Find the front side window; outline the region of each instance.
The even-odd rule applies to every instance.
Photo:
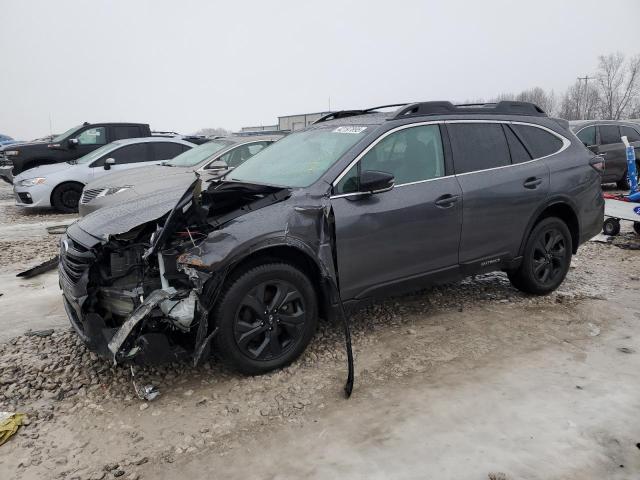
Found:
[[[636,142],[640,141],[640,135],[637,130],[631,127],[626,126],[622,126],[620,127],[621,131],[621,136],[626,136],[628,141],[631,142]]]
[[[583,129],[577,134],[578,139],[586,146],[596,145],[596,130],[595,126],[591,126]]]
[[[99,166],[104,165],[104,161],[108,158],[113,158],[116,165],[143,162],[147,161],[148,156],[147,153],[147,143],[135,144],[127,145],[115,150],[104,156],[95,166]]]
[[[556,136],[543,129],[529,125],[513,124],[512,127],[523,140],[527,148],[533,157],[534,159],[543,157],[554,154],[562,148],[563,144],[562,140]]]
[[[444,156],[439,125],[428,125],[408,128],[400,130],[389,135],[379,142],[355,165],[350,170],[335,186],[334,194],[356,193],[359,189],[358,180],[360,172],[367,170],[375,170],[389,173],[394,176],[396,186],[440,177],[445,175]]]
[[[107,143],[106,140],[105,127],[96,127],[94,128],[90,128],[82,132],[77,138],[79,145],[103,145]]]
[[[511,161],[506,138],[501,124],[485,123],[453,123],[446,126],[451,140],[456,175],[459,174],[509,165]]]
[[[621,137],[619,129],[617,125],[599,125],[600,135],[600,144],[603,145],[610,144],[621,143]]]
[[[346,152],[363,138],[367,134],[370,127],[353,125],[327,126],[294,133],[287,136],[256,154],[235,169],[226,179],[234,181],[290,187],[307,187],[319,179]]]

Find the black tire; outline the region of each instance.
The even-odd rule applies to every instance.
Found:
[[[81,197],[83,186],[82,184],[74,183],[63,183],[55,188],[51,196],[51,202],[53,207],[58,211],[62,213],[74,213],[78,211],[78,205]]]
[[[295,360],[305,349],[315,333],[318,316],[318,304],[315,290],[309,278],[294,266],[284,263],[267,263],[239,273],[228,280],[213,310],[213,317],[219,330],[214,339],[214,351],[226,365],[244,374],[257,375],[286,366]]]
[[[633,228],[636,233],[636,234],[640,235],[640,222],[634,222],[633,224]]]
[[[564,221],[556,217],[548,217],[538,223],[531,232],[525,246],[522,262],[519,268],[507,272],[512,285],[523,292],[539,295],[545,295],[555,290],[563,281],[569,269],[572,255],[572,238],[568,228]]]
[[[621,228],[619,220],[615,218],[607,218],[603,224],[603,233],[608,236],[615,236],[619,234]]]

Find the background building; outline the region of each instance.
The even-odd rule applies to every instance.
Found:
[[[242,127],[241,132],[275,131],[293,131],[303,129],[310,125],[318,119],[331,112],[326,111],[322,112],[300,114],[283,116],[278,117],[278,125],[257,126]]]

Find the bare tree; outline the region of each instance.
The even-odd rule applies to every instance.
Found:
[[[516,96],[514,100],[534,103],[545,111],[548,115],[554,115],[556,108],[556,102],[555,93],[552,91],[548,93],[540,87],[536,87],[523,91]]]
[[[231,134],[232,132],[231,131],[224,128],[203,128],[194,133],[194,135],[211,136],[226,136]]]
[[[599,57],[599,66],[597,80],[601,101],[601,110],[603,117],[617,120],[628,114],[629,107],[633,105],[640,91],[640,55],[632,56],[627,63],[623,54],[616,53]]]
[[[561,97],[559,108],[557,114],[558,116],[567,120],[590,119],[597,118],[600,108],[600,101],[598,89],[593,85],[586,83],[583,85],[579,80],[575,84],[568,88],[564,95]]]

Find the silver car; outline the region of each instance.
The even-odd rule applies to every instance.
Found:
[[[134,200],[143,195],[164,190],[169,191],[177,189],[183,191],[193,180],[196,171],[204,181],[218,177],[239,165],[272,143],[280,139],[284,135],[260,135],[242,136],[238,135],[214,139],[157,166],[151,166],[139,169],[134,172],[124,172],[97,179],[86,186],[83,191],[79,206],[80,216],[84,216],[103,207]]]
[[[141,138],[119,140],[103,146],[76,160],[60,163],[39,166],[22,172],[14,178],[14,190],[16,205],[29,208],[40,207],[53,207],[58,211],[68,213],[77,211],[79,202],[84,185],[96,179],[113,173],[153,164],[157,164],[171,159],[191,149],[195,144],[177,137],[147,137]]]

